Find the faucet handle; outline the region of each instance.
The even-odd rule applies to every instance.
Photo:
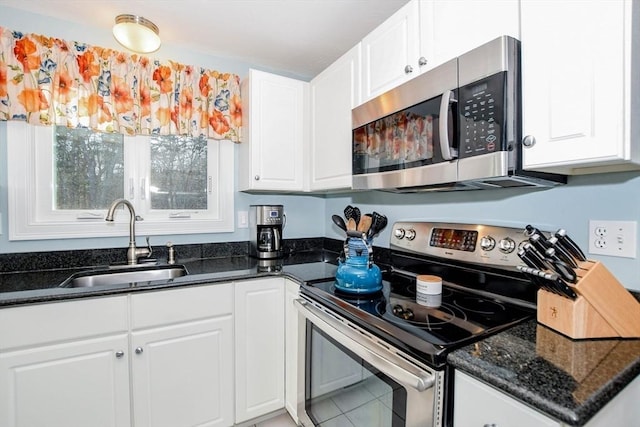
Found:
[[[148,252],[147,258],[150,258],[152,254],[153,250],[150,244],[150,238],[148,235],[146,238],[146,241]]]
[[[142,217],[139,215],[135,215],[135,220],[138,221],[142,221],[144,220],[143,217]]]

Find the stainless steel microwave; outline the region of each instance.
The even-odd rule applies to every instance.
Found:
[[[374,189],[403,192],[458,190],[523,187],[548,187],[566,183],[566,176],[522,170],[522,113],[520,59],[520,41],[507,36],[502,36],[443,64],[379,96],[352,110],[353,143],[352,147],[353,175],[352,184],[354,189]]]

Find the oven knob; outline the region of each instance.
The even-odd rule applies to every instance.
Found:
[[[481,249],[485,251],[489,251],[493,249],[495,246],[495,240],[490,236],[483,236],[480,241],[480,245]]]
[[[411,241],[415,239],[416,235],[416,231],[412,229],[410,229],[406,231],[406,235],[405,238]]]
[[[413,320],[414,316],[414,314],[412,310],[408,309],[405,309],[402,314],[402,318],[405,320]]]
[[[499,250],[504,253],[506,254],[510,253],[514,251],[516,247],[516,242],[512,239],[507,237],[499,241]]]
[[[394,230],[394,234],[397,239],[402,239],[405,235],[405,230],[401,228]]]

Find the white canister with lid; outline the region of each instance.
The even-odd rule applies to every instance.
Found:
[[[416,278],[416,302],[419,304],[430,307],[439,307],[441,303],[442,283],[441,277],[433,275],[418,275]]]

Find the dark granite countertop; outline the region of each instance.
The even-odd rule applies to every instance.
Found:
[[[525,403],[553,418],[573,426],[582,426],[640,373],[640,339],[609,339],[573,340],[532,320],[501,333],[453,352],[448,357],[448,361],[457,369],[467,373],[501,390],[512,397]]]
[[[298,253],[280,260],[261,260],[243,255],[218,258],[187,259],[176,264],[185,266],[189,274],[185,276],[167,280],[161,280],[139,284],[119,284],[80,288],[60,288],[60,284],[73,274],[88,270],[87,268],[71,268],[34,271],[0,273],[0,307],[100,296],[137,291],[159,289],[190,285],[194,285],[277,275],[284,275],[301,282],[335,277],[337,254],[323,250],[313,250]],[[90,268],[107,269],[107,266]]]

